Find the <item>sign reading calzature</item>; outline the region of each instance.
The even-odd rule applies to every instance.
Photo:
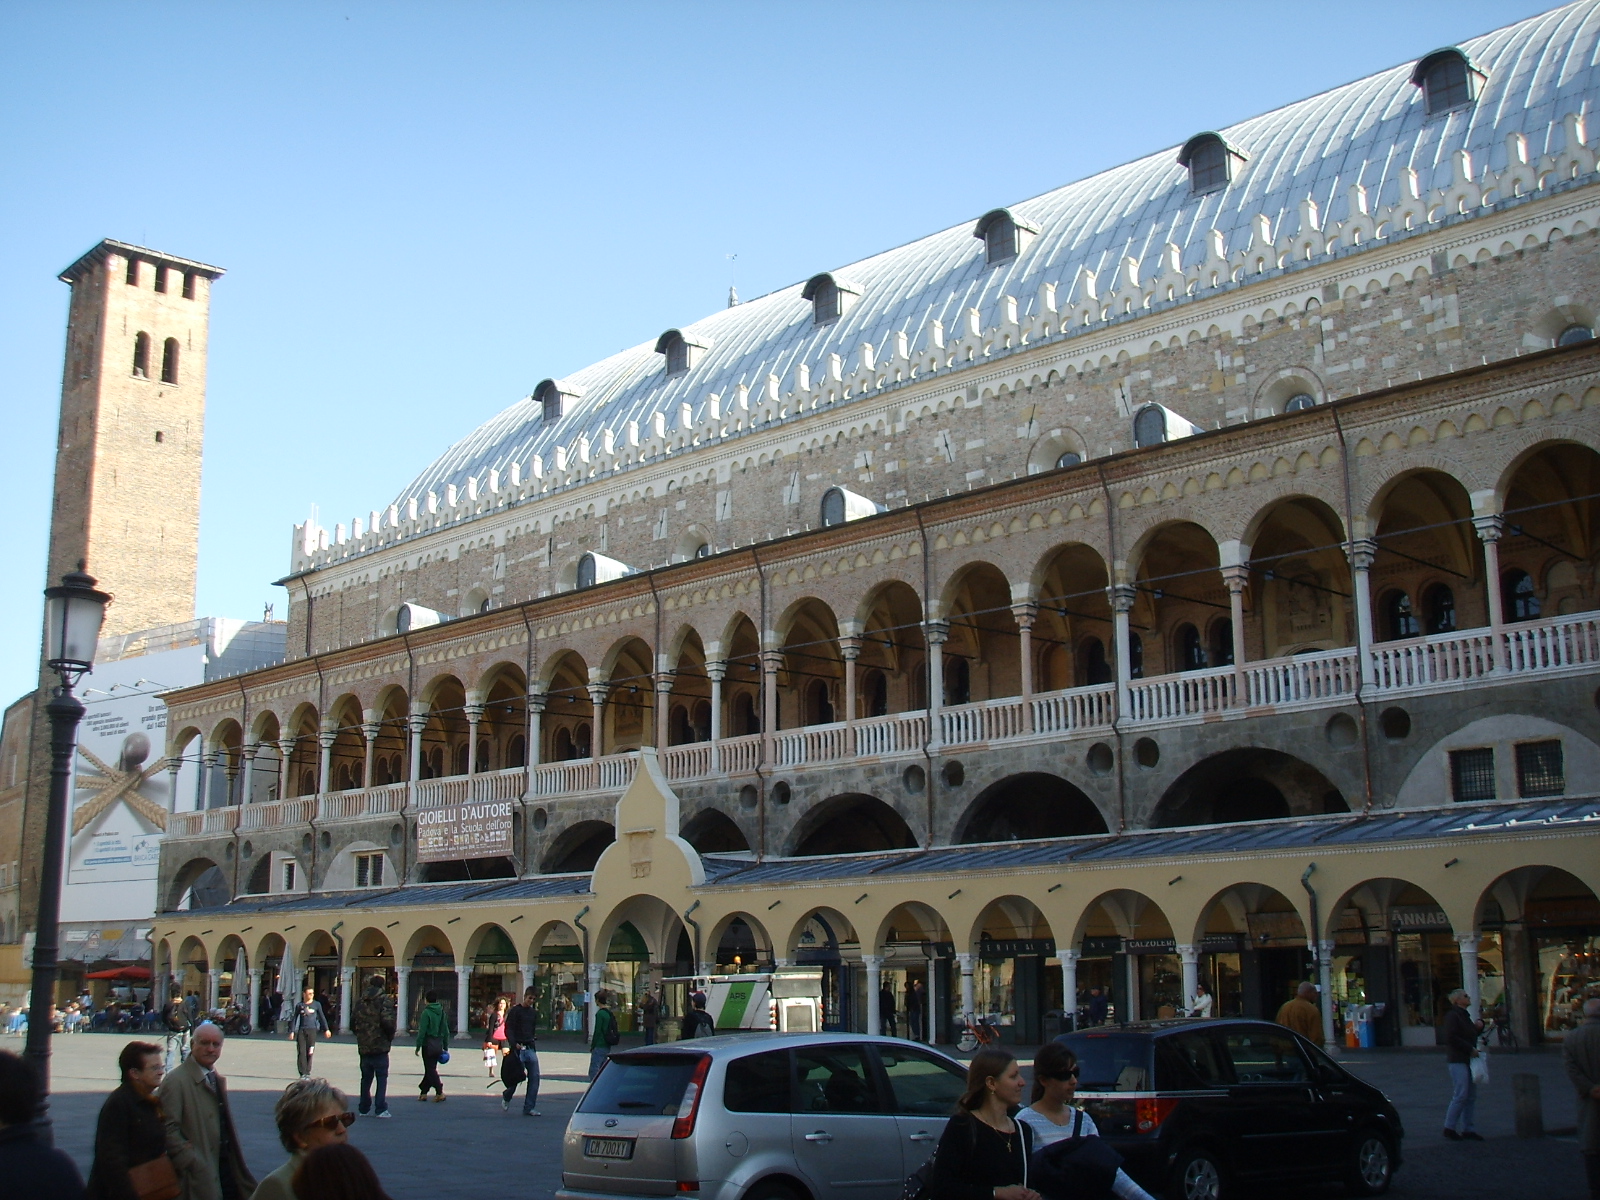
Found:
[[[512,854],[512,804],[509,800],[446,806],[424,810],[418,814],[418,862],[455,860]]]

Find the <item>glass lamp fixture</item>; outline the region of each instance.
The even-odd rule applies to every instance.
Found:
[[[60,585],[46,589],[46,661],[64,680],[73,679],[92,668],[106,607],[112,599],[110,594],[95,590],[96,579],[83,572],[81,568],[64,576]]]

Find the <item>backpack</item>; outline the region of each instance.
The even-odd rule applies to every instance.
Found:
[[[615,1016],[606,1009],[601,1010],[607,1019],[603,1023],[602,1037],[606,1046],[614,1046],[620,1043],[620,1033]]]
[[[1122,1157],[1104,1138],[1082,1135],[1083,1113],[1080,1108],[1075,1114],[1072,1136],[1034,1152],[1030,1165],[1035,1189],[1049,1200],[1110,1200],[1115,1179],[1123,1161]]]

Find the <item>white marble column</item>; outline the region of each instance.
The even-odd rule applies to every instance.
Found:
[[[963,1021],[970,1021],[974,1019],[975,993],[974,975],[976,956],[971,953],[957,953],[956,958],[960,973],[960,990]]]
[[[597,995],[602,985],[604,964],[600,962],[589,962],[587,966],[587,981],[588,985],[585,1028],[585,1036],[592,1037],[595,1026],[596,1014],[598,1008]]]
[[[928,652],[928,735],[930,751],[936,751],[942,744],[942,710],[945,698],[943,647],[949,636],[949,623],[943,620],[932,620],[925,623],[924,629]]]
[[[592,707],[591,758],[598,761],[604,754],[604,726],[605,708],[609,690],[609,684],[602,682],[592,682],[587,688]]]
[[[337,739],[337,729],[329,722],[325,722],[317,735],[320,749],[316,793],[320,795],[330,790],[331,780],[331,755]]]
[[[862,639],[858,636],[843,636],[838,639],[841,656],[844,664],[845,706],[844,723],[852,729],[858,717],[858,683],[857,662],[860,656]]]
[[[882,1013],[879,993],[881,987],[883,958],[879,955],[863,955],[862,960],[866,975],[866,989],[867,1027],[864,1032],[870,1035],[876,1035],[880,1032]]]
[[[1232,661],[1235,705],[1246,707],[1258,701],[1249,695],[1242,667],[1246,660],[1246,649],[1244,605],[1244,593],[1249,581],[1249,568],[1245,565],[1235,565],[1222,568],[1223,580],[1229,595]]]
[[[208,986],[208,993],[203,999],[203,1008],[210,1009],[217,1007],[219,1002],[221,968],[213,964],[207,972]]]
[[[1076,949],[1058,950],[1063,980],[1063,1032],[1071,1031],[1076,1028],[1078,981],[1078,964],[1082,953]]]
[[[654,681],[654,744],[658,750],[664,750],[671,744],[670,725],[671,696],[676,676],[671,670],[662,669]]]
[[[1504,519],[1499,513],[1473,518],[1473,525],[1483,545],[1487,594],[1487,604],[1493,644],[1495,668],[1502,670],[1509,666],[1504,633],[1505,617],[1501,585],[1498,543],[1504,531]]]
[[[262,987],[262,967],[252,967],[248,969],[249,994],[249,1009],[247,1015],[250,1030],[255,1031],[260,1029],[259,1016],[261,1009]]]
[[[1118,584],[1110,588],[1114,633],[1114,664],[1116,685],[1117,711],[1124,718],[1132,716],[1130,705],[1131,660],[1130,635],[1130,616],[1137,594],[1136,586],[1129,584]]]
[[[763,760],[770,766],[774,761],[773,739],[778,727],[778,707],[777,684],[778,674],[783,666],[784,657],[781,650],[765,649],[761,651],[762,687],[762,714]]]
[[[470,1027],[470,1016],[468,1012],[468,993],[471,970],[470,965],[458,963],[455,968],[456,982],[456,1033],[458,1038],[465,1038]]]
[[[537,969],[537,963],[521,963],[518,968],[521,981],[521,995],[525,993],[534,987],[534,981]]]
[[[480,694],[475,690],[468,693],[463,710],[468,723],[468,739],[467,772],[469,776],[477,773],[481,765],[478,761],[478,733],[484,709]]]
[[[338,1007],[338,1021],[340,1033],[350,1032],[353,994],[356,977],[356,968],[349,966],[342,966],[339,971],[340,985],[340,995]]]
[[[208,809],[210,800],[209,794],[211,771],[216,756],[211,752],[204,750],[202,745],[202,749],[198,757],[196,803],[195,807],[197,811]]]
[[[1315,946],[1317,962],[1320,1006],[1322,1021],[1324,1048],[1331,1054],[1337,1049],[1332,981],[1332,961],[1334,944],[1330,939],[1317,942]]]
[[[1373,650],[1375,640],[1370,579],[1370,572],[1376,557],[1377,543],[1373,538],[1354,539],[1349,545],[1349,558],[1352,570],[1352,585],[1354,597],[1360,677],[1363,688],[1372,686],[1375,681]]]
[[[723,735],[723,694],[722,687],[727,671],[727,663],[722,660],[709,660],[706,664],[706,672],[710,682],[711,696],[711,724],[710,728],[711,758],[713,774],[720,774],[722,769],[721,758],[721,743]]]
[[[1181,988],[1182,994],[1180,1015],[1187,1015],[1196,1000],[1196,986],[1199,981],[1198,960],[1199,953],[1197,946],[1179,944],[1175,948],[1181,962]]]
[[[927,983],[924,1009],[925,1033],[927,1044],[932,1045],[936,1044],[939,1015],[939,1005],[943,1002],[938,989],[938,976],[937,963],[941,960],[930,956],[927,960]]]
[[[1456,938],[1461,959],[1463,986],[1470,998],[1470,1013],[1474,1020],[1479,1019],[1481,1015],[1481,981],[1479,973],[1479,948],[1482,934],[1476,930],[1465,934],[1458,934]]]
[[[396,1003],[396,1022],[399,1035],[404,1037],[410,1017],[410,998],[408,992],[408,978],[411,970],[409,966],[397,963],[395,969],[397,980]]]
[[[376,743],[382,728],[381,721],[381,712],[370,709],[363,712],[362,732],[364,743],[363,773],[361,783],[361,787],[368,788],[373,787]]]
[[[253,803],[253,780],[254,762],[259,748],[255,742],[245,742],[241,748],[241,782],[239,803],[243,805]]]

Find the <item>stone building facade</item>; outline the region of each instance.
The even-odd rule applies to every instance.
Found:
[[[1597,92],[1600,9],[1584,3],[1530,20],[718,313],[535,391],[441,456],[389,505],[327,531],[310,521],[293,532],[289,661],[241,680],[173,694],[170,753],[197,758],[225,801],[176,814],[163,859],[165,964],[218,994],[301,974],[348,1000],[351,973],[381,968],[401,987],[452,974],[462,1029],[479,994],[541,978],[552,1019],[603,983],[633,996],[650,976],[773,962],[823,962],[832,1024],[877,1027],[880,983],[925,982],[940,1037],[965,1013],[987,1012],[1023,1041],[1096,982],[1127,1016],[1178,1009],[1203,977],[1230,1011],[1268,1012],[1307,971],[1322,977],[1329,1036],[1365,1002],[1386,1004],[1382,1041],[1430,1041],[1449,978],[1494,991],[1526,1037],[1557,1036],[1600,966],[1591,810],[1597,813],[1600,457],[1596,150],[1584,124]],[[440,856],[420,832],[483,808],[508,818],[494,853]]]

